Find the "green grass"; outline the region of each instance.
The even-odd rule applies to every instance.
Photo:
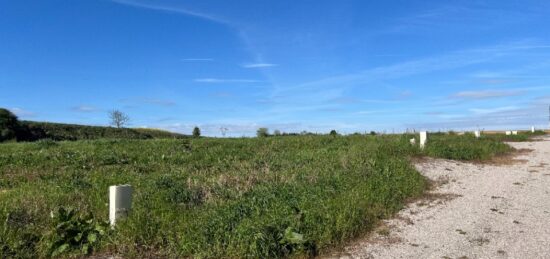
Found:
[[[495,134],[491,134],[486,136],[488,138],[493,139],[498,141],[515,142],[528,141],[530,137],[539,136],[547,134],[543,131],[538,130],[533,133],[529,132],[520,132],[516,135]]]
[[[118,253],[130,257],[156,256],[179,257],[252,257],[271,258],[295,255],[312,255],[339,244],[368,231],[381,219],[389,217],[402,208],[406,200],[421,195],[427,185],[426,181],[413,167],[409,161],[410,156],[424,155],[463,160],[480,160],[508,151],[509,147],[494,138],[476,139],[472,136],[451,136],[434,134],[424,152],[408,143],[409,136],[302,136],[243,139],[214,139],[94,140],[67,142],[40,141],[33,143],[8,143],[0,145],[0,222],[6,222],[0,226],[0,257],[46,257],[51,252],[52,242],[60,239],[50,213],[61,206],[74,208],[81,214],[93,215],[95,223],[106,220],[108,212],[107,190],[110,185],[130,183],[135,189],[133,210],[129,218],[120,222],[115,230],[107,233],[92,245],[95,253]],[[71,222],[84,222],[78,218]]]
[[[491,158],[496,155],[504,154],[510,151],[511,147],[498,140],[491,137],[483,136],[477,139],[472,134],[458,135],[450,135],[432,134],[429,138],[429,143],[425,148],[424,153],[429,156],[434,157],[457,160],[486,160]]]

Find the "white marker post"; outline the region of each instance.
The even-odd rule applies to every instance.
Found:
[[[506,135],[510,135],[513,133],[510,131],[506,131],[505,133]]]
[[[478,130],[477,129],[474,133],[475,137],[478,138],[480,137],[480,131]]]
[[[109,186],[109,219],[111,226],[115,226],[117,219],[124,217],[126,217],[131,209],[132,201],[132,194],[133,190],[131,185],[119,185],[117,186]]]
[[[517,135],[518,133],[518,131],[512,131],[512,135]]]
[[[425,131],[421,131],[420,134],[420,148],[423,149],[427,141],[427,132]]]
[[[535,128],[533,125],[531,128],[531,133],[535,133]]]

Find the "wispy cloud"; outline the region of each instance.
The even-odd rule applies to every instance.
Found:
[[[267,63],[252,63],[248,64],[243,64],[242,67],[247,68],[264,68],[278,66],[277,64]]]
[[[12,111],[11,112],[20,117],[32,117],[36,116],[36,113],[31,111],[30,111],[20,108],[15,107],[8,110]]]
[[[235,96],[232,93],[223,91],[217,91],[219,92],[214,92],[210,94],[211,96],[219,98],[230,98]]]
[[[136,98],[126,98],[120,99],[120,102],[134,104],[129,106],[134,108],[135,104],[147,104],[161,106],[165,106],[167,107],[176,105],[176,102],[172,100],[167,99],[153,98],[147,98],[140,97]]]
[[[451,98],[468,99],[482,99],[499,98],[503,97],[516,96],[520,95],[524,93],[524,91],[516,90],[482,90],[478,91],[463,91],[456,93],[451,96]]]
[[[469,113],[459,112],[455,112],[449,117],[441,118],[444,120],[432,120],[428,122],[411,123],[405,124],[406,127],[430,129],[434,130],[441,129],[457,129],[461,130],[478,128],[495,129],[527,129],[533,126],[540,128],[546,128],[548,124],[548,115],[546,114],[548,110],[548,103],[542,103],[538,102],[543,96],[533,98],[530,102],[514,105],[489,108],[475,108],[469,109]]]
[[[199,78],[194,80],[195,82],[204,83],[253,83],[260,82],[262,81],[250,79],[229,79],[209,78]]]
[[[171,100],[163,99],[145,98],[147,99],[143,99],[143,102],[146,103],[155,105],[166,106],[175,106],[176,104],[176,102]]]
[[[402,62],[387,66],[382,66],[353,73],[330,77],[304,83],[290,88],[310,88],[348,84],[357,84],[382,80],[393,79],[439,71],[453,69],[493,61],[497,59],[512,54],[519,52],[517,51],[541,47],[538,45],[534,45],[529,42],[520,41],[522,42],[515,42],[482,48],[476,48],[457,51],[444,55]]]
[[[207,62],[214,61],[214,59],[210,58],[186,58],[182,59],[182,61],[191,62]]]
[[[157,2],[145,2],[141,0],[111,0],[112,2],[133,7],[175,13],[199,18],[218,23],[227,27],[231,30],[235,32],[238,37],[240,37],[246,49],[255,59],[255,63],[242,65],[247,68],[264,68],[276,66],[276,64],[273,64],[264,62],[257,50],[252,43],[246,31],[246,26],[243,24],[218,15],[196,11],[186,7],[176,1],[162,4]],[[203,78],[201,79],[196,79],[195,82],[210,83],[245,83],[260,82],[256,80],[230,79]],[[207,58],[187,58],[182,61],[193,62],[205,62],[212,61],[215,59]]]
[[[87,105],[81,105],[73,107],[72,106],[71,110],[77,112],[95,112],[101,110],[96,107]]]
[[[387,30],[387,32],[402,33],[415,33],[424,31],[443,30],[453,28],[455,32],[460,29],[470,29],[464,24],[476,23],[476,29],[486,30],[504,24],[522,23],[531,20],[535,19],[545,14],[532,10],[521,10],[521,8],[507,10],[502,8],[478,3],[476,4],[451,4],[443,3],[425,11],[411,15],[398,18],[395,22],[394,26]]]
[[[519,109],[519,107],[517,106],[503,106],[505,107],[486,108],[473,108],[468,110],[471,112],[477,114],[488,114],[502,112],[511,111]]]
[[[168,12],[177,13],[204,19],[223,24],[233,26],[233,23],[227,20],[217,16],[210,14],[203,13],[192,10],[178,6],[178,7],[159,4],[158,2],[154,4],[149,3],[145,3],[141,1],[135,0],[110,0],[113,2],[120,4],[141,8]]]

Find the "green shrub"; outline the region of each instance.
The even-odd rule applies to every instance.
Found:
[[[269,136],[269,132],[268,128],[259,128],[256,133],[257,137],[261,138],[263,137],[267,137]]]
[[[21,131],[18,140],[29,141],[33,141],[46,138],[57,141],[68,141],[99,139],[143,139],[166,138],[185,138],[185,135],[165,131],[157,129],[142,129],[120,128],[68,124],[41,122],[21,121]]]
[[[16,133],[19,127],[19,123],[16,115],[13,114],[13,113],[6,109],[0,108],[0,142],[11,140],[16,138]]]

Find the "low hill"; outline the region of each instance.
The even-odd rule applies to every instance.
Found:
[[[100,126],[94,126],[71,124],[44,122],[24,121],[20,121],[21,131],[18,135],[18,140],[34,141],[40,139],[65,140],[78,140],[101,139],[151,139],[174,138],[184,138],[188,136],[158,129],[145,129],[119,128]]]

